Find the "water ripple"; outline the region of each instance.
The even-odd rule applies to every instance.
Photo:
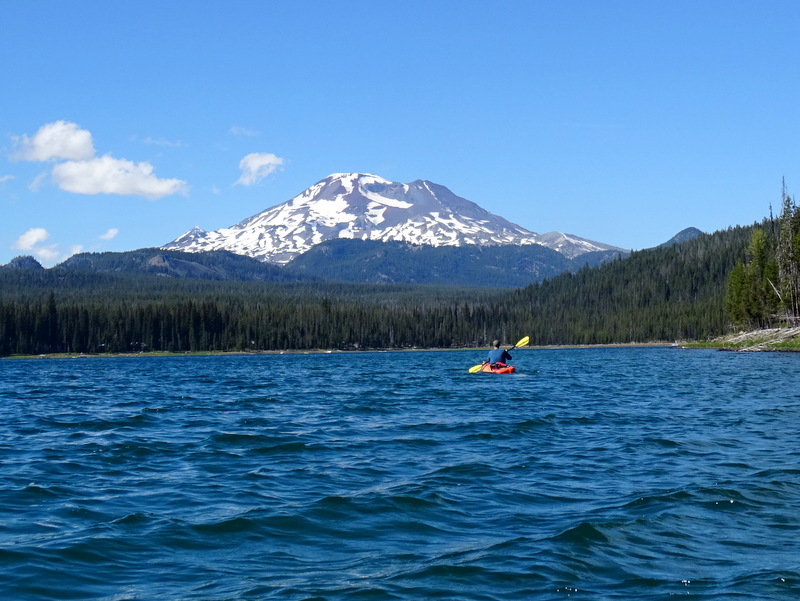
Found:
[[[301,600],[428,599],[665,599],[684,594],[705,599],[795,599],[800,593],[800,517],[800,452],[796,447],[796,426],[800,413],[800,355],[722,353],[668,349],[589,349],[519,352],[517,376],[470,375],[474,353],[457,352],[5,361],[0,362],[0,575],[5,599],[200,600],[280,598]]]

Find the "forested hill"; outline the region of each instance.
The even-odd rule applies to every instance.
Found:
[[[620,251],[594,251],[570,259],[555,250],[536,244],[529,245],[437,247],[407,243],[337,239],[318,244],[284,267],[226,251],[188,252],[150,248],[124,252],[80,253],[51,269],[119,274],[143,274],[177,278],[193,278],[213,280],[266,281],[330,281],[364,283],[390,283],[447,286],[518,288],[556,275],[565,271],[574,271],[586,265],[595,266],[621,255]],[[32,257],[20,257],[8,267],[39,266]]]
[[[194,278],[212,280],[264,281],[295,281],[299,279],[314,280],[313,276],[299,276],[289,270],[248,257],[222,250],[199,253],[191,253],[153,248],[145,248],[138,250],[123,252],[83,253],[74,255],[52,269],[117,274],[135,274],[154,275],[178,278]]]
[[[591,344],[698,339],[725,331],[724,299],[727,274],[743,256],[753,226],[732,228],[666,247],[640,251],[600,266],[563,274],[518,290],[496,290],[481,288],[281,282],[238,282],[91,273],[64,269],[0,269],[0,355],[60,352],[193,351],[216,350],[339,349],[487,346],[494,337],[512,343],[522,335],[530,335],[532,344]]]
[[[416,245],[404,242],[390,242],[338,239],[320,243],[296,258],[287,266],[295,275],[335,281],[372,283],[396,283],[517,288],[569,271],[574,271],[586,265],[595,266],[621,255],[620,251],[596,251],[582,254],[572,260],[552,249],[541,245],[445,246]]]
[[[701,339],[724,332],[728,326],[724,303],[729,272],[744,256],[754,225],[700,235],[683,242],[632,253],[629,257],[609,263],[595,269],[583,269],[574,274],[564,274],[515,292],[511,304],[531,316],[530,328],[532,339],[541,344],[603,343],[662,340]]]

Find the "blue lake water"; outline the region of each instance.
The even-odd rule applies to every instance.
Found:
[[[667,599],[679,595],[702,599],[797,599],[800,595],[800,354],[735,353],[667,348],[627,349],[515,350],[516,375],[467,374],[484,354],[467,351],[296,355],[0,360],[0,595],[1,599],[201,600],[224,599],[361,600]]]

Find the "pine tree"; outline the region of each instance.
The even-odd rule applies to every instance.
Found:
[[[747,272],[743,262],[740,260],[729,274],[725,300],[725,309],[728,316],[732,323],[739,325],[744,325],[748,324],[749,320],[746,307]]]
[[[785,312],[787,321],[791,323],[797,321],[800,317],[800,213],[793,199],[787,193],[784,181],[782,188],[782,209],[777,250],[777,258],[781,306]]]

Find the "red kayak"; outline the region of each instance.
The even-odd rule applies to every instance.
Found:
[[[500,374],[510,374],[515,372],[515,367],[513,366],[501,363],[497,363],[493,364],[486,363],[481,366],[480,372]]]

